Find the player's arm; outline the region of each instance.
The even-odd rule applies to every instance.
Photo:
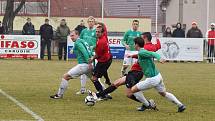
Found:
[[[129,45],[127,45],[128,37],[128,32],[126,32],[123,37],[122,41],[122,45],[126,47],[126,49],[129,49]]]
[[[156,52],[157,51],[162,48],[161,47],[160,41],[157,37],[156,42],[156,44],[154,44],[156,48]]]
[[[158,54],[154,52],[152,52],[145,50],[141,50],[141,52],[140,50],[138,54],[140,57],[144,57],[155,58],[158,60],[162,59],[160,58],[162,57]]]

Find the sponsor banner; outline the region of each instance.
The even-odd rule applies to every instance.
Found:
[[[204,38],[159,38],[161,43],[161,49],[156,53],[159,53],[161,56],[162,57],[167,60],[175,60],[192,61],[203,61],[203,46]],[[155,40],[154,38],[153,41]]]
[[[40,58],[40,36],[38,35],[1,35],[0,42],[0,58]]]
[[[203,46],[204,38],[159,38],[159,39],[161,43],[161,49],[156,53],[159,53],[161,56],[162,57],[167,60],[174,60],[193,61],[203,61]],[[108,36],[110,48],[112,54],[114,59],[123,59],[124,57],[125,48],[124,47],[122,44],[122,38],[124,37],[114,36]],[[73,43],[70,39],[69,37],[68,39],[68,58],[75,58],[75,55],[72,54],[72,48],[74,44]],[[155,38],[153,38],[152,43],[156,43]]]
[[[112,36],[108,36],[109,43],[111,54],[112,54],[114,59],[123,59],[124,57],[125,48],[124,47],[121,42],[122,38],[123,37]],[[74,44],[69,36],[68,35],[67,41],[68,39],[67,44],[68,42],[67,48],[68,54],[67,57],[68,55],[68,59],[77,57],[73,54],[73,48]]]

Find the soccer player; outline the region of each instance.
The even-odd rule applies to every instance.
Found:
[[[124,35],[122,43],[125,47],[126,48],[124,57],[123,64],[121,71],[121,76],[124,76],[126,73],[126,71],[129,66],[130,65],[134,63],[136,63],[134,62],[138,60],[130,58],[129,57],[128,59],[126,55],[130,54],[134,54],[138,52],[135,51],[134,44],[134,38],[139,37],[141,36],[141,32],[139,30],[138,32],[139,22],[138,20],[133,20],[132,25],[132,29],[128,30]]]
[[[50,98],[57,99],[58,99],[62,98],[64,93],[68,86],[68,81],[71,79],[73,79],[80,76],[84,74],[88,75],[90,78],[92,74],[91,73],[93,68],[91,63],[88,63],[88,62],[92,55],[91,50],[87,42],[86,42],[79,38],[79,36],[78,31],[74,30],[72,30],[70,36],[71,38],[74,43],[74,48],[73,50],[77,57],[78,63],[75,67],[71,68],[68,72],[64,74],[58,91],[57,94],[50,96]]]
[[[107,75],[107,71],[110,66],[112,62],[112,56],[110,52],[109,44],[106,35],[104,34],[105,32],[105,26],[100,24],[96,27],[97,44],[96,42],[95,54],[89,61],[89,63],[92,63],[96,58],[98,62],[95,67],[93,71],[93,75],[92,79],[94,84],[96,88],[99,92],[103,91],[103,89],[101,85],[98,80],[98,78],[100,78],[105,75]]]
[[[166,99],[172,102],[178,106],[178,112],[183,112],[186,108],[174,95],[168,92],[166,92],[166,90],[165,86],[163,82],[163,79],[159,71],[157,70],[153,61],[152,58],[153,57],[160,61],[162,63],[164,63],[166,61],[160,57],[160,55],[154,52],[150,52],[146,50],[143,48],[145,43],[142,40],[138,39],[137,39],[133,42],[135,42],[135,48],[138,52],[138,63],[139,63],[146,78],[145,80],[138,83],[134,86],[131,88],[131,92],[134,93],[147,90],[151,88],[155,88],[161,96],[168,98]],[[137,110],[141,111],[145,111],[144,110],[149,108],[150,104],[145,101],[142,106]]]
[[[96,43],[96,29],[94,28],[95,22],[95,18],[93,16],[89,16],[87,22],[88,24],[88,28],[85,28],[80,34],[80,39],[85,40],[83,41],[87,42],[90,47],[91,51],[94,52],[94,50]],[[75,93],[78,94],[84,94],[86,91],[86,85],[87,77],[84,73],[83,76],[82,74],[80,79],[81,85],[81,89],[77,92]]]
[[[88,28],[85,29],[81,32],[80,37],[82,39],[89,44],[90,48],[94,55],[95,50],[93,49],[95,49],[97,37],[96,36],[96,30],[95,26],[94,28],[95,24],[102,24],[100,23],[96,23],[95,19],[93,16],[89,16],[87,23],[88,23]],[[75,94],[84,94],[86,91],[85,85],[86,87],[87,76],[85,75],[81,75],[81,87],[80,91],[79,91]],[[108,75],[104,75],[105,79],[105,83],[109,85],[111,84]],[[95,67],[96,64],[96,60],[93,62]],[[107,34],[106,28],[105,31]],[[107,35],[108,34],[104,35],[107,36]]]

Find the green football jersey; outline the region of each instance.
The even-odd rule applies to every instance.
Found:
[[[151,52],[146,50],[142,48],[142,49],[139,50],[138,55],[138,62],[141,67],[144,74],[146,78],[154,77],[154,76],[158,75],[159,71],[156,68],[152,58],[157,58],[155,59],[160,60],[161,56],[160,58],[160,55],[154,52]]]
[[[89,45],[92,51],[93,49],[93,52],[96,45],[96,39],[97,41],[96,33],[96,29],[94,28],[92,29],[86,28],[81,32],[80,37],[80,39],[82,39],[89,44]]]
[[[90,57],[91,59],[92,53],[90,47],[87,42],[86,42],[83,40],[79,38],[78,38],[74,44],[74,46],[73,51],[77,58],[79,64],[86,63],[88,63],[89,59]]]
[[[141,32],[139,31],[135,31],[131,29],[127,31],[124,35],[122,43],[124,46],[125,44],[129,45],[131,51],[135,51],[134,44],[134,38],[139,37],[141,36]]]

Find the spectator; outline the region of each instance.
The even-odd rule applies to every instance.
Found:
[[[201,30],[197,27],[197,23],[196,22],[192,22],[192,28],[188,30],[187,34],[187,38],[202,38],[203,36]]]
[[[215,48],[214,47],[215,43],[215,39],[208,39],[208,58],[210,63],[213,62],[213,58],[215,57]],[[209,38],[215,38],[215,23],[211,23],[211,29],[207,31],[209,32],[206,33],[206,37]]]
[[[3,28],[2,24],[0,20],[0,34],[4,34],[4,26]]]
[[[53,38],[53,29],[51,25],[49,25],[49,19],[45,19],[45,24],[43,24],[40,28],[39,34],[41,35],[41,52],[40,57],[43,61],[44,57],[45,46],[46,47],[47,45],[48,59],[49,60],[51,60],[51,41]]]
[[[163,34],[163,37],[172,37],[172,34],[170,26],[169,28],[168,26]]]
[[[64,19],[62,19],[60,24],[61,25],[57,27],[56,35],[59,39],[58,54],[59,61],[60,60],[62,60],[62,52],[64,49],[64,60],[66,60],[67,54],[67,37],[70,33],[70,30],[66,23],[66,20]]]
[[[22,34],[25,35],[35,35],[35,29],[33,24],[31,23],[31,19],[29,18],[27,18],[27,21],[23,27]]]
[[[84,21],[83,18],[80,22],[80,25],[79,25],[74,29],[79,32],[80,35],[82,31],[82,30],[86,28],[88,28],[84,25]]]
[[[181,23],[177,23],[176,26],[176,28],[173,32],[172,37],[183,38],[185,38],[185,32],[182,28],[182,24]]]

